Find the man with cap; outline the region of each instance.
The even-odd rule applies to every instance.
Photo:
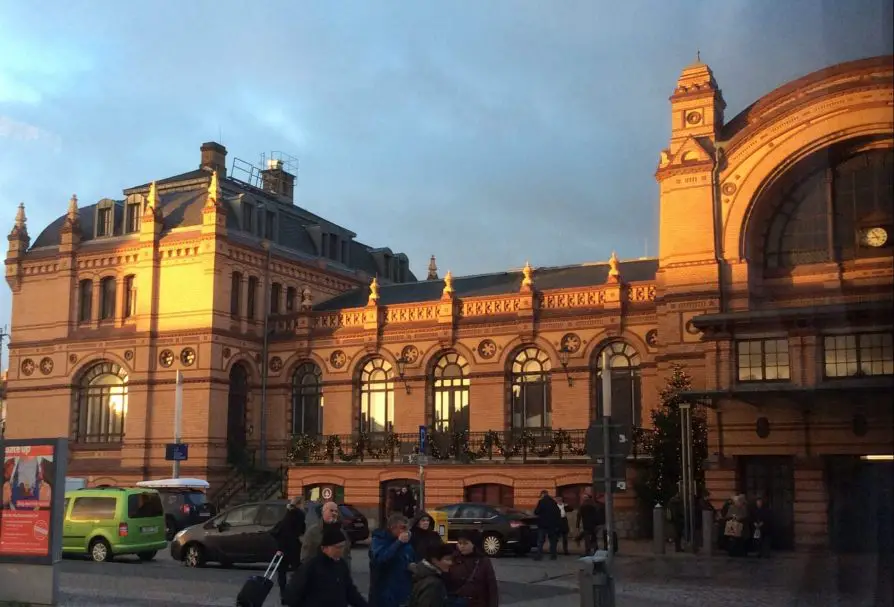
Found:
[[[303,537],[301,552],[301,562],[307,561],[317,555],[321,545],[322,536],[325,529],[340,530],[346,545],[342,558],[351,570],[351,542],[346,532],[344,532],[339,507],[334,501],[328,501],[321,506],[320,520],[309,526]]]
[[[283,598],[284,604],[295,607],[368,607],[368,603],[359,592],[352,579],[349,568],[342,558],[346,543],[340,528],[329,526],[323,528],[319,552],[309,560],[301,565],[288,584]]]

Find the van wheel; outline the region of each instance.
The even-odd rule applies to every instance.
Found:
[[[500,537],[495,534],[486,534],[482,541],[482,547],[486,555],[490,557],[498,557],[502,550],[502,542]]]
[[[165,519],[165,535],[167,541],[172,541],[174,536],[176,533],[176,527],[173,520],[169,517]]]
[[[106,562],[112,559],[111,547],[108,542],[100,537],[90,542],[89,551],[90,558],[95,562]]]
[[[141,552],[137,555],[141,562],[146,562],[151,561],[157,556],[157,551],[144,551],[146,552]]]
[[[185,566],[192,568],[199,568],[205,566],[205,556],[202,547],[198,544],[193,543],[188,545],[185,550],[183,562]]]

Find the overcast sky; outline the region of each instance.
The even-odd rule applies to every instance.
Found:
[[[72,192],[85,204],[120,195],[121,189],[198,167],[200,143],[221,138],[232,156],[256,163],[261,153],[279,149],[299,158],[297,203],[356,232],[360,241],[408,253],[415,274],[424,276],[429,255],[436,253],[441,270],[462,274],[496,271],[525,264],[558,265],[607,259],[614,248],[623,259],[657,252],[657,186],[652,175],[669,135],[668,97],[682,68],[695,59],[697,49],[713,70],[726,98],[728,119],[776,86],[832,63],[892,52],[892,0],[633,0],[609,3],[598,0],[403,0],[215,2],[201,0],[73,1],[48,4],[0,0],[0,225],[11,228],[17,204],[25,201],[32,239],[52,219],[64,213]],[[9,291],[0,293],[0,325],[9,318]]]

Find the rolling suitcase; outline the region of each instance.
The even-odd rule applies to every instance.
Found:
[[[264,574],[259,576],[251,576],[245,583],[237,596],[236,603],[236,607],[263,607],[265,601],[274,585],[274,581],[278,568],[282,565],[283,557],[283,552],[277,552],[267,568]]]

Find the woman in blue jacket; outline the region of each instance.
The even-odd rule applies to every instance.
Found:
[[[408,602],[412,588],[412,574],[409,568],[417,559],[410,542],[409,524],[407,518],[400,514],[394,514],[388,518],[386,529],[380,528],[373,532],[369,554],[370,570],[369,604],[374,607],[400,607]]]

